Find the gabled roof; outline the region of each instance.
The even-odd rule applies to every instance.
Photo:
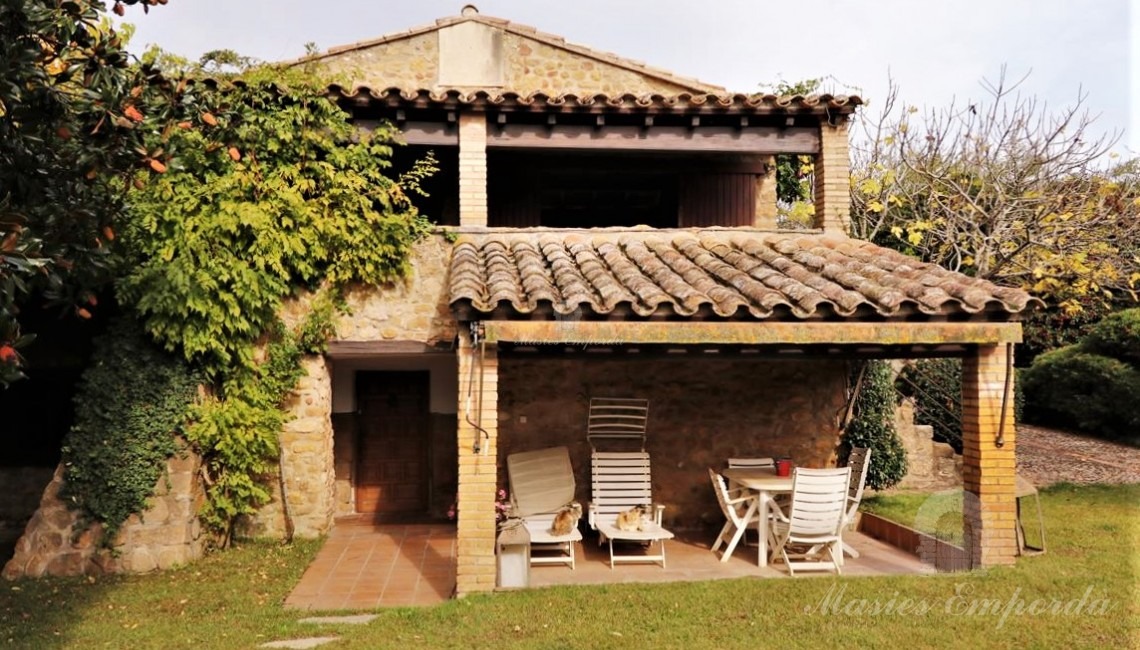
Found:
[[[1025,292],[963,275],[863,241],[809,233],[746,231],[738,229],[627,229],[565,230],[539,229],[462,234],[455,244],[449,270],[449,303],[462,316],[491,315],[495,318],[544,318],[601,316],[714,318],[748,320],[846,319],[908,317],[951,318],[975,315],[995,320],[1008,320],[1037,301]]]
[[[690,77],[681,76],[664,69],[650,66],[643,62],[566,41],[562,36],[540,31],[535,27],[519,24],[505,19],[482,15],[471,5],[466,5],[461,16],[454,16],[438,19],[432,24],[416,27],[400,32],[391,33],[380,37],[329,48],[326,52],[297,60],[293,63],[316,61],[351,52],[410,38],[466,22],[476,22],[537,41],[588,58],[686,88],[697,94],[722,94],[727,92],[725,88]]]

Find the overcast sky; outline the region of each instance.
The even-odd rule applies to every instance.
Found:
[[[1059,108],[1074,103],[1082,89],[1100,130],[1123,133],[1118,151],[1140,152],[1140,0],[957,0],[937,3],[908,0],[706,0],[699,2],[676,0],[477,0],[479,11],[564,36],[570,41],[639,60],[739,92],[754,92],[763,83],[829,76],[840,83],[833,89],[855,91],[874,105],[886,92],[888,76],[893,77],[907,103],[930,107],[985,96],[980,80],[996,79],[1004,63],[1013,79],[1031,73],[1021,89]],[[194,59],[207,50],[227,49],[268,61],[294,58],[304,53],[304,43],[313,42],[323,49],[432,23],[436,18],[459,14],[463,0],[173,0],[145,15],[133,6],[126,17],[138,27],[131,49],[139,51],[149,43]]]

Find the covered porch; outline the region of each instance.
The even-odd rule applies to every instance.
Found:
[[[667,522],[679,532],[696,531],[718,515],[704,468],[721,467],[728,456],[708,442],[719,435],[742,452],[770,443],[775,429],[788,428],[782,452],[805,466],[834,466],[850,360],[956,355],[964,359],[965,490],[979,497],[963,516],[973,566],[1013,563],[1016,553],[1014,534],[1014,440],[1011,373],[1012,345],[1020,340],[1020,325],[1011,317],[1027,305],[1029,296],[914,261],[867,243],[809,235],[786,237],[771,234],[658,231],[614,233],[492,233],[461,236],[453,255],[449,280],[452,310],[464,322],[459,341],[459,510],[456,553],[457,594],[495,588],[495,495],[506,484],[503,464],[507,453],[562,444],[584,446],[583,405],[591,394],[650,396],[672,389],[693,394],[686,401],[725,402],[728,385],[754,385],[747,396],[736,394],[727,419],[715,408],[687,415],[670,411],[670,398],[656,402],[665,418],[656,449],[652,432],[647,446],[654,463],[654,493],[665,496]],[[588,464],[572,448],[580,500],[589,500]],[[670,555],[669,567],[623,567],[607,572],[610,582],[629,571],[670,574],[678,569]],[[535,427],[532,413],[552,413],[566,422],[542,416]],[[715,563],[707,543],[692,545]],[[543,566],[535,580],[557,580]],[[748,553],[738,550],[732,561],[747,561]],[[825,388],[806,393],[801,388],[820,384]]]

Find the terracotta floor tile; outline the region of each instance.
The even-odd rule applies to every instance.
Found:
[[[455,526],[353,525],[342,526],[339,521],[321,550],[285,602],[287,607],[302,609],[371,609],[385,607],[438,604],[453,596],[455,585]],[[741,546],[726,563],[708,550],[715,531],[709,534],[678,534],[678,539],[666,542],[667,570],[653,564],[623,564],[612,570],[608,563],[608,549],[589,539],[577,549],[577,570],[562,566],[533,566],[530,575],[530,586],[642,582],[647,583],[745,577],[770,578],[787,577],[783,566],[758,567],[756,546]],[[844,577],[852,576],[934,572],[914,558],[876,540],[857,534],[844,538],[862,553],[862,557],[845,561]],[[623,550],[637,553],[636,547]]]

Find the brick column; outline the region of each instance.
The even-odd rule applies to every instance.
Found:
[[[777,193],[776,162],[774,156],[769,156],[765,162],[766,168],[766,174],[756,176],[756,186],[755,205],[753,227],[775,229],[777,225]]]
[[[495,502],[497,475],[497,348],[494,344],[487,345],[482,364],[482,413],[478,413],[480,372],[476,354],[467,335],[461,333],[459,337],[458,473],[457,560],[457,595],[462,596],[470,593],[494,590],[496,578],[495,539],[496,535]],[[469,417],[486,431],[486,436],[467,421]],[[470,373],[474,362],[476,372]],[[480,451],[475,451],[476,440]]]
[[[815,226],[830,233],[847,235],[850,216],[850,168],[848,146],[848,128],[844,117],[844,121],[834,127],[825,122],[820,125],[820,152],[815,158],[815,194],[814,198],[815,218]]]
[[[486,226],[488,218],[487,187],[487,166],[486,149],[487,127],[485,113],[461,113],[458,120],[459,134],[459,218],[461,226]]]
[[[1009,381],[1004,427],[1004,446],[998,447],[995,443],[1002,418],[1002,398],[1006,384],[1007,360],[1007,348],[1002,346],[979,346],[976,354],[963,360],[962,385],[963,480],[965,492],[963,518],[967,549],[971,553],[973,567],[1014,564],[1017,552],[1015,532],[1016,507],[1015,498],[1015,434],[1013,384]]]

